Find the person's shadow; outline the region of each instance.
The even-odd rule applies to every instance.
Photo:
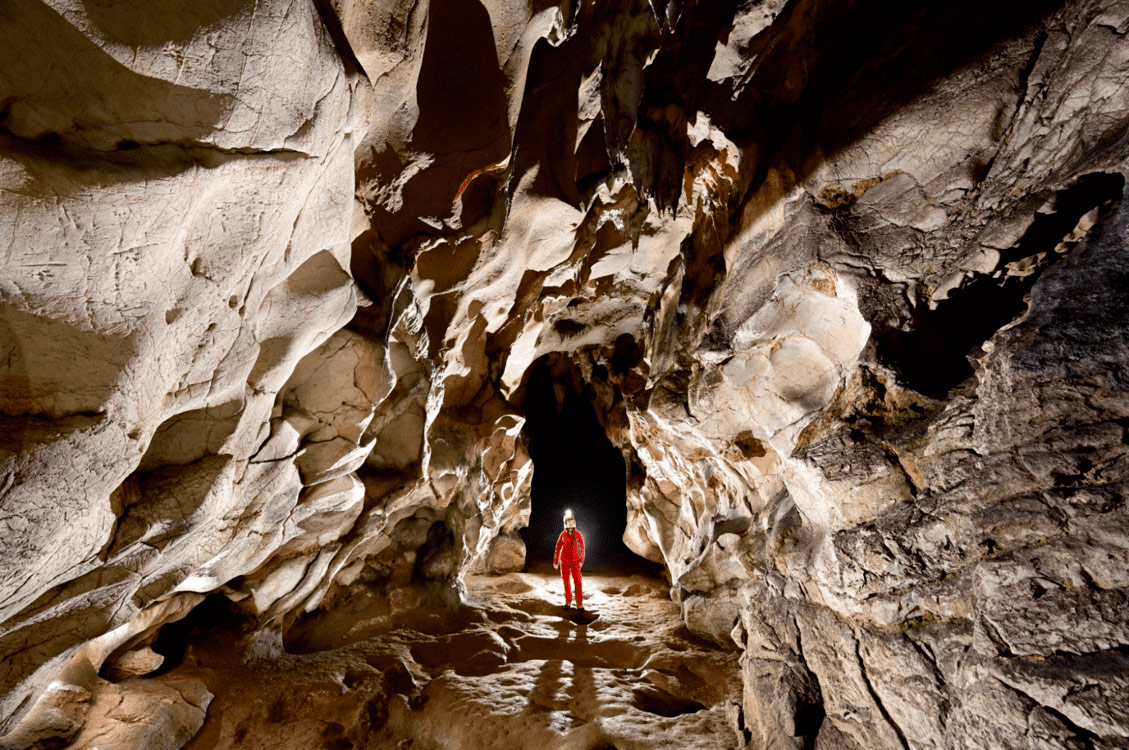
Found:
[[[592,670],[588,644],[588,625],[575,625],[565,619],[552,625],[559,635],[554,639],[555,649],[560,658],[546,659],[528,700],[530,706],[545,711],[568,711],[569,729],[587,722],[593,717],[592,708],[596,703],[597,694]],[[572,680],[565,684],[563,665],[567,661],[572,665]]]
[[[575,629],[575,637],[570,647],[574,649],[578,658],[573,660],[573,673],[571,689],[568,691],[574,706],[582,711],[577,723],[589,721],[598,714],[598,695],[594,679],[591,655],[588,642],[588,625],[577,625]]]

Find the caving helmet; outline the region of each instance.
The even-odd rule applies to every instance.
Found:
[[[565,529],[567,530],[571,530],[575,529],[575,518],[571,509],[566,509],[563,520]]]

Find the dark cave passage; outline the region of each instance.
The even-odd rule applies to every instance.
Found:
[[[642,561],[623,544],[622,537],[626,527],[626,477],[623,457],[608,439],[593,406],[593,395],[574,365],[559,355],[548,355],[534,364],[528,379],[524,405],[527,420],[525,428],[534,465],[530,526],[524,532],[527,548],[527,567],[534,561],[551,561],[565,510],[571,508],[586,544],[586,564],[620,564]]]

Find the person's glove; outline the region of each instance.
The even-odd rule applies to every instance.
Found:
[[[558,563],[554,563],[554,568],[555,570],[559,570],[559,565]]]

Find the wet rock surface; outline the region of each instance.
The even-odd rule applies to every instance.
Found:
[[[1094,0],[899,2],[892,0],[626,0],[528,4],[472,0],[159,3],[11,0],[0,14],[0,748],[77,746],[285,742],[288,719],[295,744],[345,747],[367,736],[438,743],[440,721],[416,691],[471,718],[493,689],[537,737],[566,737],[578,747],[655,740],[655,727],[735,727],[734,741],[755,748],[1129,747],[1129,538],[1125,500],[1129,461],[1129,299],[1126,295],[1129,4]],[[475,575],[518,570],[546,551],[525,549],[533,476],[525,409],[533,372],[548,373],[558,405],[585,398],[626,466],[627,546],[667,571],[666,593],[688,630],[739,661],[742,694],[723,710],[729,677],[686,692],[675,659],[641,679],[646,660],[677,652],[669,628],[645,656],[628,636],[632,611],[605,631],[557,633],[506,581],[541,585],[514,572],[487,586]],[[310,623],[351,612],[434,612],[443,625],[406,621],[394,657],[346,678],[357,644],[320,643]],[[210,668],[250,679],[245,713],[217,683],[185,675],[190,629]],[[207,644],[207,617],[241,623],[230,652]],[[626,723],[618,726],[594,698],[608,689]],[[576,687],[583,706],[565,709],[556,684]],[[310,701],[263,702],[284,684]],[[580,649],[569,675],[551,649]],[[502,743],[508,718],[486,726]],[[494,592],[476,606],[474,581]]]

